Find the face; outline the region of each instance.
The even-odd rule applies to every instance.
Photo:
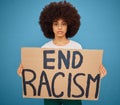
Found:
[[[53,22],[53,26],[51,27],[53,27],[53,31],[56,39],[57,36],[58,37],[66,37],[67,28],[67,24],[64,20],[60,19],[58,20]]]

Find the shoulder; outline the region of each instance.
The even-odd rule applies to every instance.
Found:
[[[71,40],[70,39],[70,44],[73,48],[78,49],[82,49],[82,48],[81,44],[75,41]]]
[[[53,47],[53,45],[52,41],[50,41],[46,43],[42,46],[40,47],[43,48],[50,48],[52,45]]]

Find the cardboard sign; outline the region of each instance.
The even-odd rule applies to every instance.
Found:
[[[102,57],[103,51],[101,50],[83,50],[63,49],[52,49],[32,48],[22,48],[21,53],[22,54],[21,59],[23,67],[24,68],[22,72],[23,92],[23,97],[28,98],[40,98],[61,99],[71,99],[78,100],[82,99],[87,100],[97,100],[99,95],[100,81],[100,79],[99,68],[102,63]]]

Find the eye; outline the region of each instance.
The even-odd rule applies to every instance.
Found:
[[[62,22],[62,25],[67,25],[67,23],[66,22]]]
[[[53,22],[53,25],[57,26],[59,24],[57,22]]]

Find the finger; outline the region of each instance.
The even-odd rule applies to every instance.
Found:
[[[100,72],[101,75],[101,78],[103,78],[107,73],[106,69],[102,66],[100,70],[101,74]]]

